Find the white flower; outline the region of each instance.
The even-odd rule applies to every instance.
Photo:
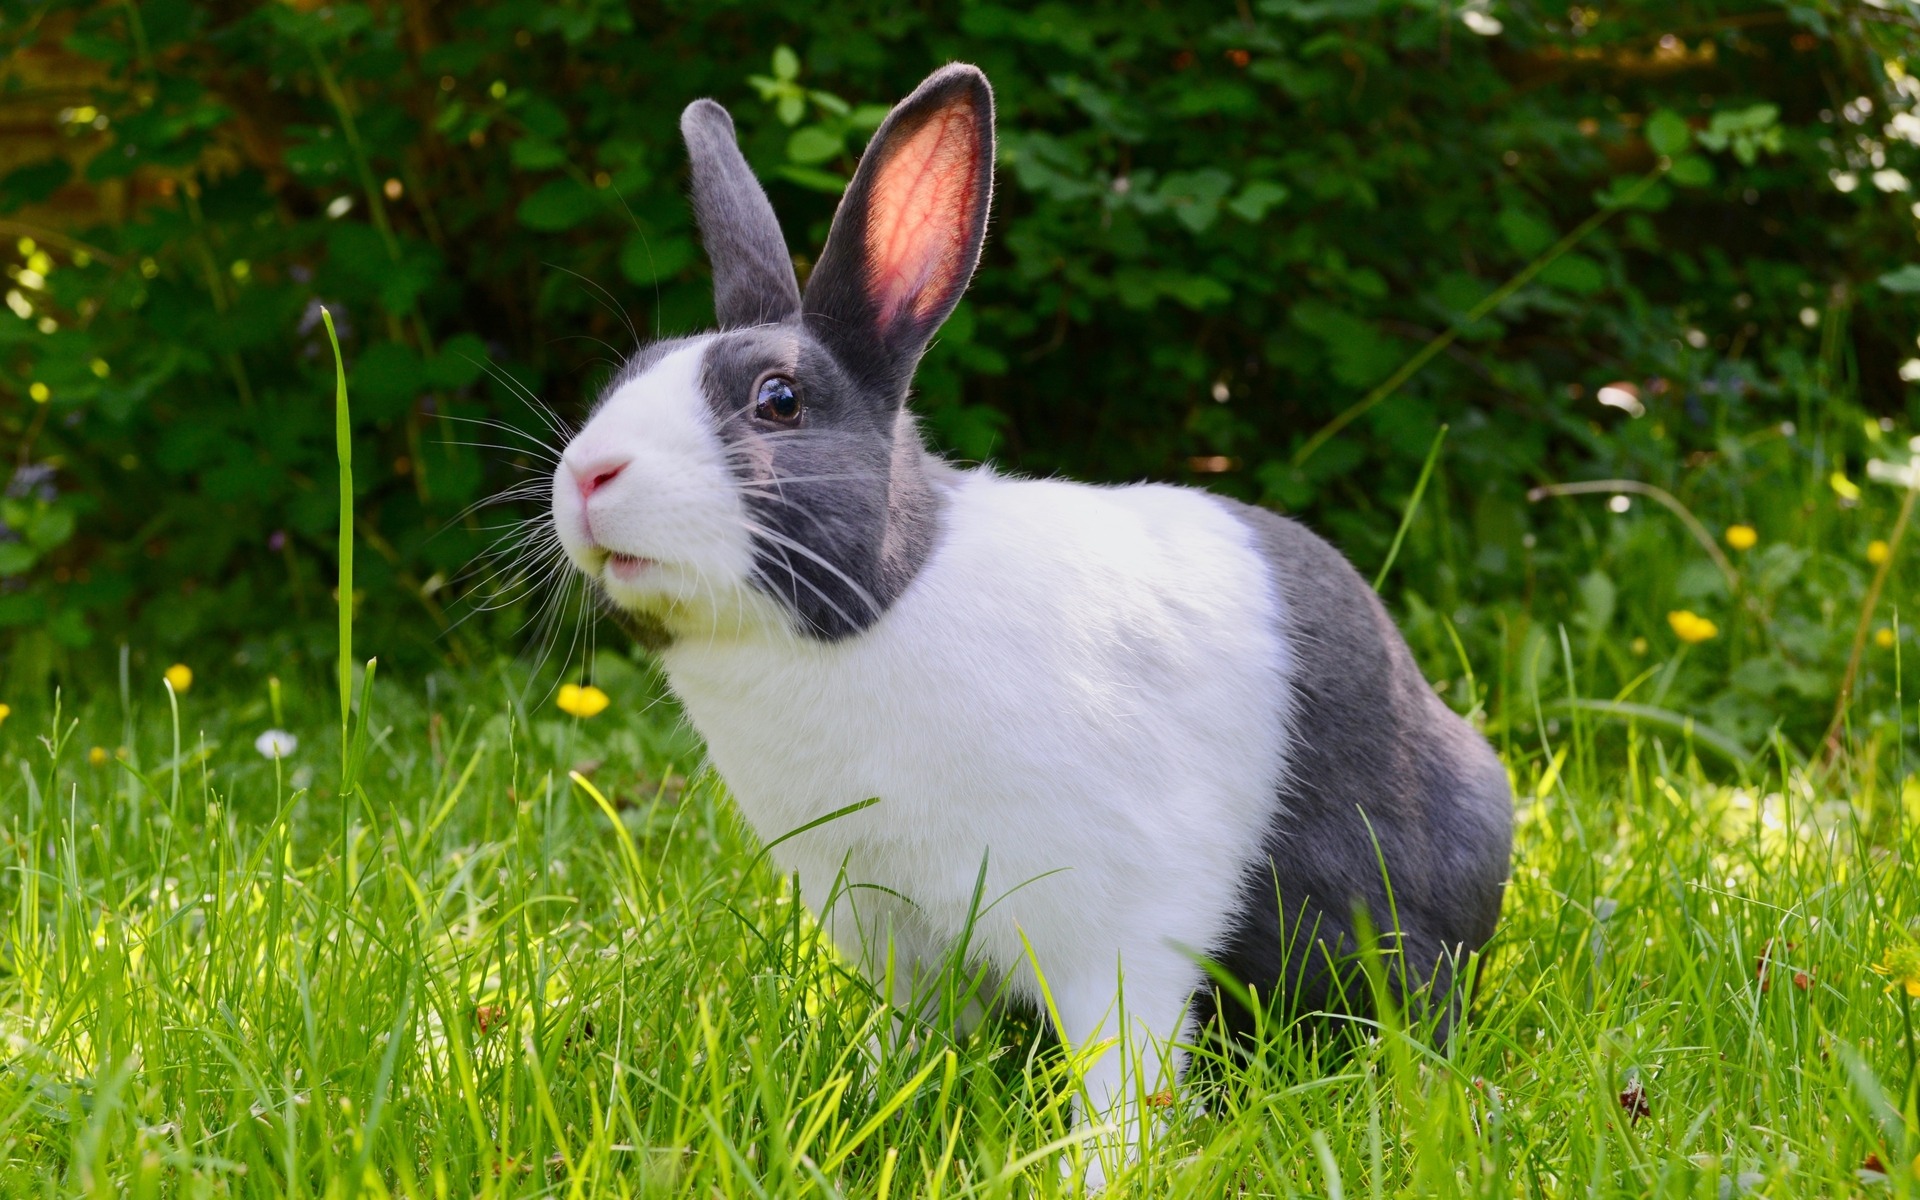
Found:
[[[1902,172],[1889,168],[1874,172],[1871,178],[1875,187],[1882,192],[1903,192],[1909,190],[1910,182]]]
[[[1920,359],[1909,359],[1902,363],[1899,369],[1899,377],[1905,382],[1920,382]]]
[[[1920,485],[1920,458],[1903,464],[1875,458],[1868,460],[1866,471],[1869,478],[1877,482],[1907,489]]]
[[[1895,115],[1886,127],[1885,132],[1890,137],[1908,141],[1915,144],[1920,144],[1920,117],[1910,112],[1903,112]]]
[[[1600,387],[1596,393],[1596,400],[1603,405],[1616,408],[1635,418],[1642,416],[1646,411],[1638,393],[1639,389],[1630,382],[1616,382]]]
[[[1467,8],[1460,12],[1460,20],[1468,29],[1476,34],[1487,37],[1498,36],[1503,30],[1503,23],[1497,18],[1479,8]]]
[[[259,754],[269,759],[281,759],[289,757],[297,750],[298,742],[296,736],[284,730],[270,729],[257,736],[254,744]]]

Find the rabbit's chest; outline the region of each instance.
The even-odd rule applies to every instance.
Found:
[[[1100,818],[1094,791],[1112,792],[1115,763],[1084,719],[1084,702],[1065,695],[1054,672],[933,655],[898,653],[769,669],[765,660],[744,664],[730,681],[711,676],[676,686],[746,819],[769,841],[866,800],[873,804],[815,826],[775,850],[782,865],[814,876],[847,870],[852,881],[908,890],[921,904],[968,898],[985,854],[998,870],[1043,872],[1057,867],[1057,848],[1080,841],[1084,824]]]
[[[963,924],[977,886],[1003,922],[1011,956],[1034,927],[1066,928],[1058,913],[1127,912],[1174,889],[1224,909],[1236,892],[1261,829],[1274,815],[1285,756],[1288,656],[1275,588],[1235,522],[1202,494],[1167,488],[1104,489],[999,481],[984,493],[957,497],[947,537],[921,574],[873,628],[839,643],[687,644],[668,654],[669,676],[746,818],[770,841],[866,799],[876,802],[784,841],[774,854],[817,902],[837,878],[900,892],[944,932]]]

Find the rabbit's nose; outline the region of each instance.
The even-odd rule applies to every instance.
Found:
[[[583,464],[569,463],[569,469],[575,479],[583,500],[620,475],[631,460],[622,458],[617,460],[600,459]]]

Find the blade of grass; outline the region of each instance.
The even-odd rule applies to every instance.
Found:
[[[1734,766],[1744,768],[1753,761],[1754,754],[1730,735],[1702,723],[1692,716],[1656,706],[1579,697],[1570,697],[1547,705],[1549,711],[1589,712],[1621,719],[1635,720],[1683,735],[1697,744],[1713,750]]]
[[[1409,528],[1418,511],[1426,488],[1430,479],[1449,429],[1449,425],[1443,424],[1437,433],[1386,557],[1372,584],[1374,592],[1379,592],[1397,557]]]
[[[335,427],[340,493],[338,591],[338,659],[337,666],[341,720],[341,778],[344,791],[350,767],[350,749],[348,731],[351,707],[351,684],[353,597],[353,490],[351,428],[347,385],[340,345],[330,312],[322,306],[321,312],[336,365]]]
[[[1920,487],[1908,487],[1893,528],[1887,540],[1888,551],[1884,559],[1878,564],[1864,600],[1850,648],[1847,665],[1836,698],[1835,710],[1823,740],[1829,763],[1837,759],[1841,747],[1840,732],[1852,695],[1865,645],[1883,588],[1896,559],[1914,510],[1916,497],[1920,497]]]

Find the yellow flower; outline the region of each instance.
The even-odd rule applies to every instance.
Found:
[[[608,707],[610,700],[606,693],[597,687],[566,684],[559,689],[556,704],[566,714],[582,719],[594,717]]]
[[[1920,998],[1920,944],[1901,942],[1887,947],[1883,953],[1881,962],[1872,965],[1872,970],[1891,979],[1885,990],[1892,991],[1897,987],[1904,987],[1907,997]]]
[[[1891,554],[1889,544],[1883,540],[1875,539],[1868,544],[1866,556],[1870,564],[1878,566],[1887,562]]]
[[[109,760],[109,755],[105,748],[100,746],[93,746],[88,753],[88,762],[95,767],[104,766]]]
[[[1717,637],[1719,627],[1712,621],[1685,609],[1668,613],[1669,623],[1676,635],[1685,643],[1696,644]]]
[[[0,723],[3,723],[12,711],[9,705],[0,702]]]
[[[1882,627],[1876,631],[1874,640],[1877,646],[1882,649],[1892,649],[1896,642],[1896,637],[1892,627]]]
[[[183,664],[175,663],[164,671],[164,677],[171,686],[176,694],[185,692],[191,688],[194,676],[191,669]]]
[[[1735,551],[1745,551],[1757,544],[1758,537],[1757,532],[1751,525],[1737,524],[1727,528],[1724,535],[1726,543]]]

